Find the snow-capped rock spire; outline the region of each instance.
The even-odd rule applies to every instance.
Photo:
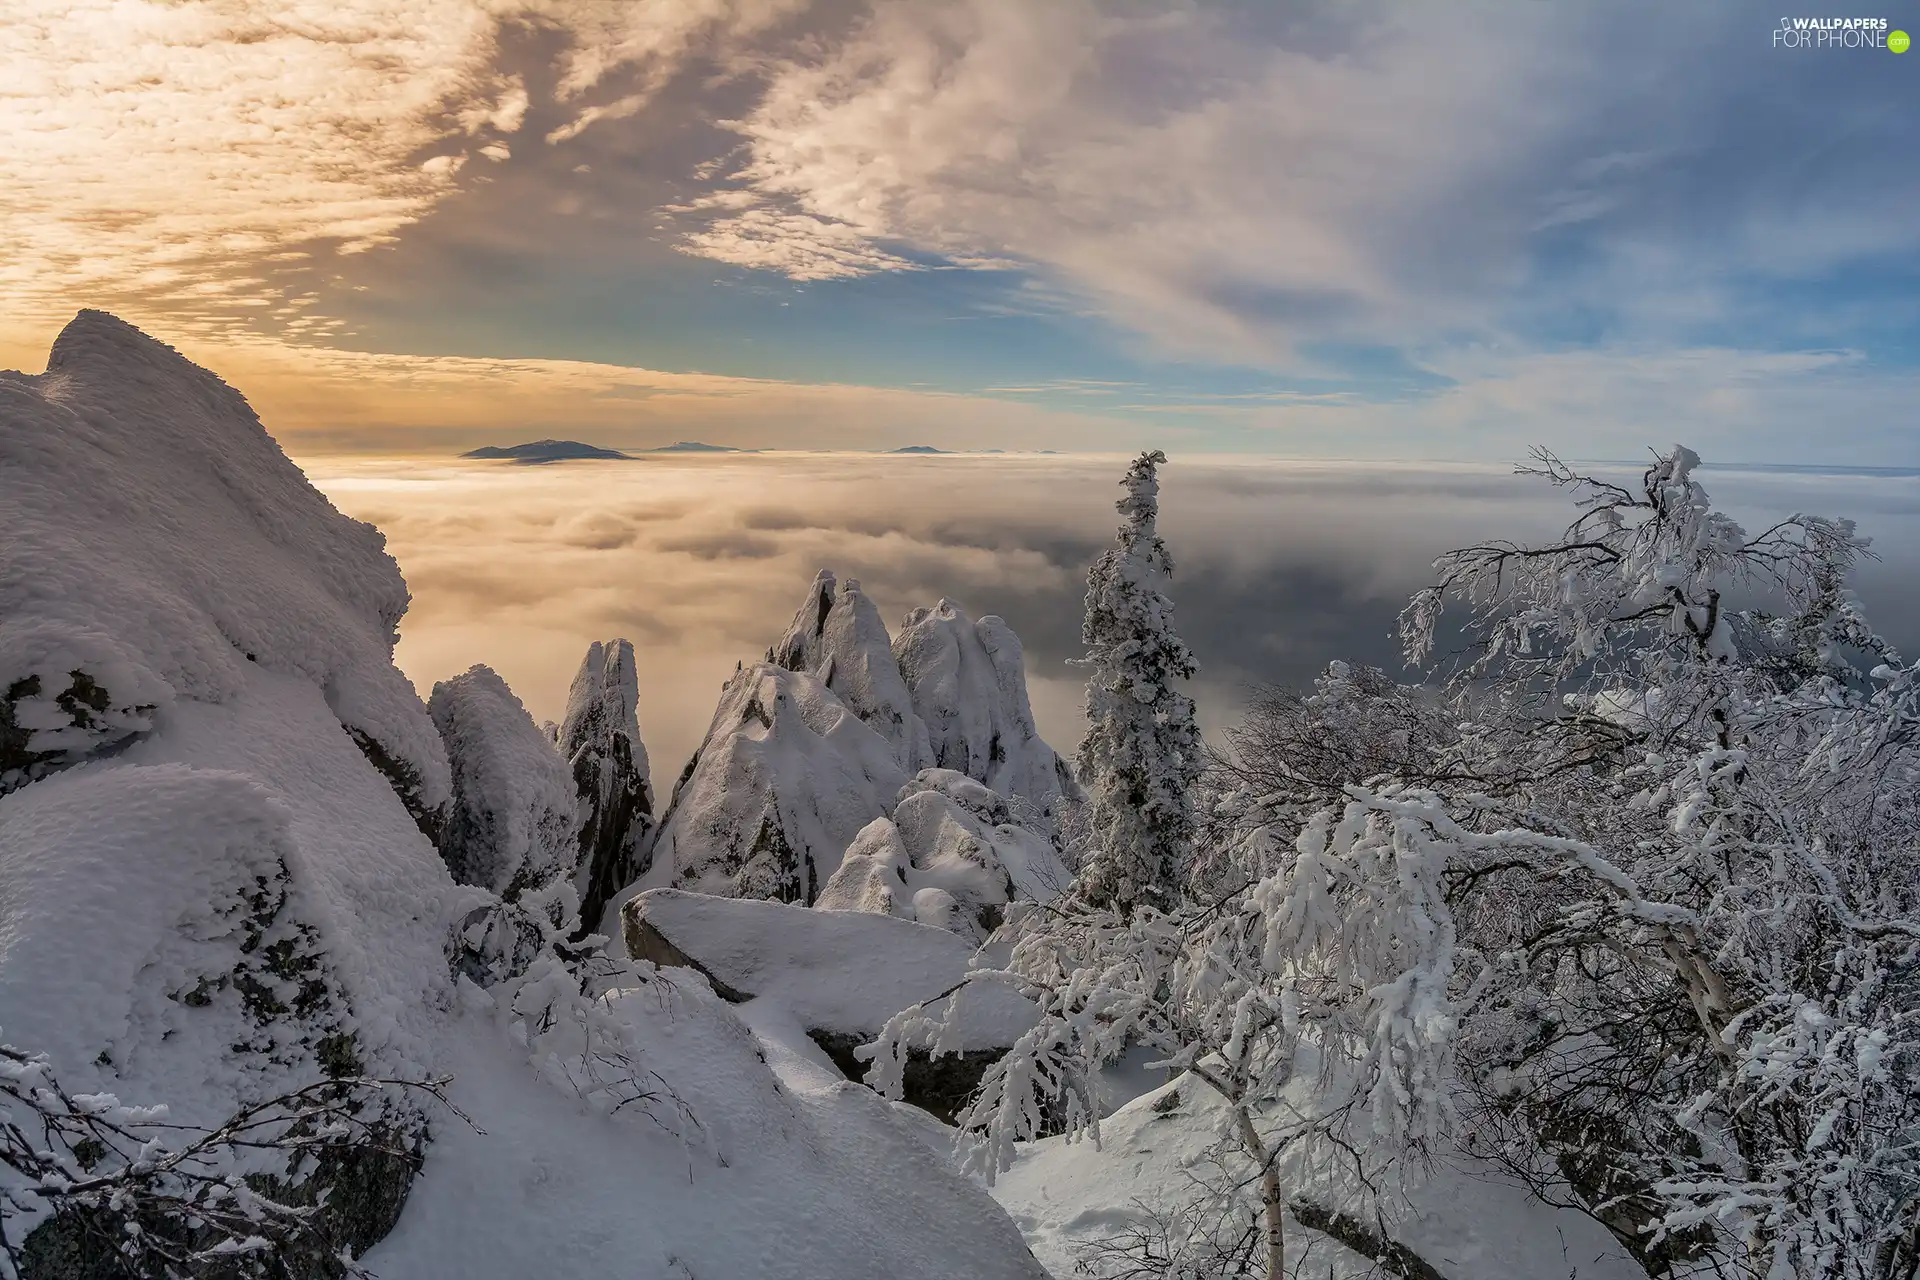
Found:
[[[911,611],[894,643],[894,654],[917,712],[927,727],[933,766],[965,774],[1026,809],[1050,834],[1063,802],[1080,794],[1069,767],[1038,734],[1027,690],[1021,641],[1004,620],[991,614],[975,622],[954,602],[944,599],[934,608]]]
[[[455,881],[482,886],[510,901],[529,890],[543,888],[573,873],[575,864],[577,828],[573,780],[567,766],[500,675],[480,665],[435,685],[428,705],[452,763],[454,794],[439,847]]]
[[[837,584],[834,573],[822,569],[786,633],[768,653],[767,660],[789,670],[806,672],[819,678],[857,716],[885,739],[901,767],[911,773],[933,763],[925,725],[917,714],[893,652],[892,641],[878,611],[853,578]]]
[[[637,713],[638,694],[634,650],[628,639],[592,643],[570,688],[566,714],[557,734],[557,745],[573,774],[579,817],[579,861],[575,870],[582,924],[595,928],[608,900],[647,869],[643,860],[653,822],[654,800],[647,753],[639,732]]]

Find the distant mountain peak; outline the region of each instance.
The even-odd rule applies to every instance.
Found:
[[[654,448],[646,451],[653,453],[667,453],[671,452],[690,453],[733,453],[742,451],[731,446],[717,445],[696,441],[678,441],[670,445]]]
[[[886,451],[891,454],[924,455],[933,455],[946,453],[947,451],[928,445],[910,445]]]
[[[461,457],[471,459],[506,460],[526,464],[538,464],[569,460],[590,459],[630,460],[631,455],[620,451],[567,440],[545,439],[538,441],[503,447],[489,446],[467,451]]]

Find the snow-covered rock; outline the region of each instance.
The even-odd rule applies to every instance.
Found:
[[[973,622],[955,603],[944,599],[934,608],[911,611],[894,643],[894,653],[915,709],[927,728],[933,765],[970,776],[1004,797],[1032,807],[1041,826],[1057,821],[1063,801],[1080,795],[1069,766],[1037,733],[1026,685],[1022,644],[1002,618],[990,615]]]
[[[822,569],[783,638],[768,651],[766,660],[789,670],[806,672],[819,678],[857,716],[886,739],[900,767],[913,773],[934,763],[925,725],[917,714],[893,652],[892,641],[877,609],[852,578],[837,584],[833,572]]]
[[[910,856],[893,821],[877,817],[859,832],[846,851],[840,865],[824,886],[815,904],[819,909],[876,913],[909,920],[915,919]]]
[[[390,657],[408,592],[378,530],[342,515],[285,458],[240,394],[161,343],[103,312],[83,311],[57,338],[43,375],[0,371],[0,682],[0,792],[149,732],[167,705],[181,699],[220,702],[238,695],[253,667],[300,676],[323,690],[328,705],[424,821],[449,797],[448,765],[425,709]]]
[[[929,769],[904,785],[891,814],[864,827],[821,893],[817,906],[876,912],[952,930],[981,942],[998,926],[1006,904],[1013,899],[1046,900],[1060,893],[1070,878],[1050,842],[1014,823],[1006,801],[981,784],[952,770]]]
[[[68,1093],[111,1093],[133,1104],[164,1103],[175,1123],[208,1128],[240,1106],[343,1073],[419,1079],[437,1070],[436,1029],[450,994],[444,949],[447,872],[401,802],[341,727],[319,688],[305,679],[255,670],[223,702],[177,701],[148,735],[118,756],[28,784],[0,800],[0,1021],[7,1042],[48,1055]],[[392,1227],[415,1175],[412,1161],[367,1148],[320,1171],[310,1193],[344,1175],[315,1244],[363,1251]],[[429,1117],[403,1098],[393,1098],[379,1123],[403,1146],[421,1134]],[[284,1172],[275,1153],[262,1151],[242,1171]]]
[[[887,813],[906,779],[886,741],[857,717],[815,676],[766,663],[742,669],[727,683],[710,729],[677,786],[654,843],[651,868],[640,882],[643,887],[669,886],[707,893],[811,904],[838,866],[847,847],[868,822]]]
[[[445,743],[452,768],[453,796],[439,844],[454,880],[482,887],[510,901],[529,890],[545,887],[574,874],[578,849],[574,781],[566,764],[500,675],[480,664],[462,674],[436,684],[427,705]]]
[[[647,753],[638,728],[636,671],[633,645],[623,638],[593,643],[571,685],[565,718],[554,734],[559,752],[573,772],[579,820],[579,859],[575,875],[582,921],[591,927],[599,921],[608,901],[645,871],[644,856],[652,829],[653,797]]]
[[[986,1067],[1037,1020],[1036,1007],[1008,987],[984,983],[968,985],[956,996],[937,999],[962,983],[974,954],[973,945],[952,931],[871,912],[844,911],[653,889],[627,902],[622,913],[622,935],[630,955],[664,965],[693,968],[706,976],[718,993],[749,1008],[749,1021],[757,1023],[769,1013],[802,1029],[848,1079],[861,1080],[868,1069],[854,1050],[871,1041],[894,1014],[924,1000],[931,1016],[943,1016],[948,998],[965,1001],[952,1053],[935,1059],[917,1051],[908,1057],[904,1095],[909,1102],[949,1119],[972,1093]]]
[[[853,1033],[876,1033],[895,1012],[939,995],[962,981],[976,948],[952,933],[874,914],[802,908],[788,904],[724,898],[666,889],[644,892],[625,906],[622,927],[632,955],[649,950],[648,933],[665,939],[732,999],[770,998],[786,1007],[808,1028]],[[969,1007],[964,1018],[964,1049],[1006,1045],[1035,1022],[1034,1006],[1006,987],[984,983],[968,988]]]

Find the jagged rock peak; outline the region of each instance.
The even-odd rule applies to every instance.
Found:
[[[638,691],[634,648],[626,638],[592,643],[571,685],[566,713],[555,734],[558,750],[573,774],[580,823],[575,883],[581,898],[581,919],[584,927],[595,927],[609,899],[644,872],[654,809],[648,759],[637,721]]]
[[[858,718],[818,677],[767,663],[743,668],[727,683],[710,729],[678,785],[653,846],[653,865],[641,883],[736,897],[755,897],[811,905],[861,827],[888,812],[906,777],[885,740]]]
[[[914,707],[928,731],[932,764],[970,777],[1025,810],[1020,819],[1051,830],[1064,803],[1081,795],[1068,765],[1038,734],[1025,681],[1023,649],[1017,636],[1001,617],[989,615],[974,622],[955,602],[943,599],[935,608],[910,611],[894,644],[894,654]]]
[[[925,726],[916,712],[893,652],[893,642],[878,611],[853,578],[838,583],[831,570],[821,569],[786,633],[768,653],[766,660],[789,670],[804,671],[821,679],[849,709],[887,741],[899,765],[910,773],[933,763]]]
[[[503,679],[490,668],[477,665],[463,674],[435,684],[428,706],[445,744],[452,769],[454,794],[440,842],[441,853],[455,881],[482,886],[510,901],[574,873],[578,847],[574,781],[567,766]]]

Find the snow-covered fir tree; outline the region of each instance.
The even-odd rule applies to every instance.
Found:
[[[1167,460],[1158,450],[1139,454],[1121,482],[1127,493],[1115,506],[1124,518],[1116,544],[1089,569],[1082,637],[1088,651],[1080,663],[1090,669],[1085,702],[1089,726],[1078,757],[1080,775],[1091,796],[1088,854],[1082,871],[1081,892],[1091,902],[1127,910],[1140,902],[1164,908],[1174,901],[1196,829],[1191,792],[1202,771],[1201,747],[1192,702],[1177,685],[1197,672],[1193,656],[1173,627],[1173,604],[1161,588],[1172,574],[1172,561],[1157,530],[1158,465]]]

